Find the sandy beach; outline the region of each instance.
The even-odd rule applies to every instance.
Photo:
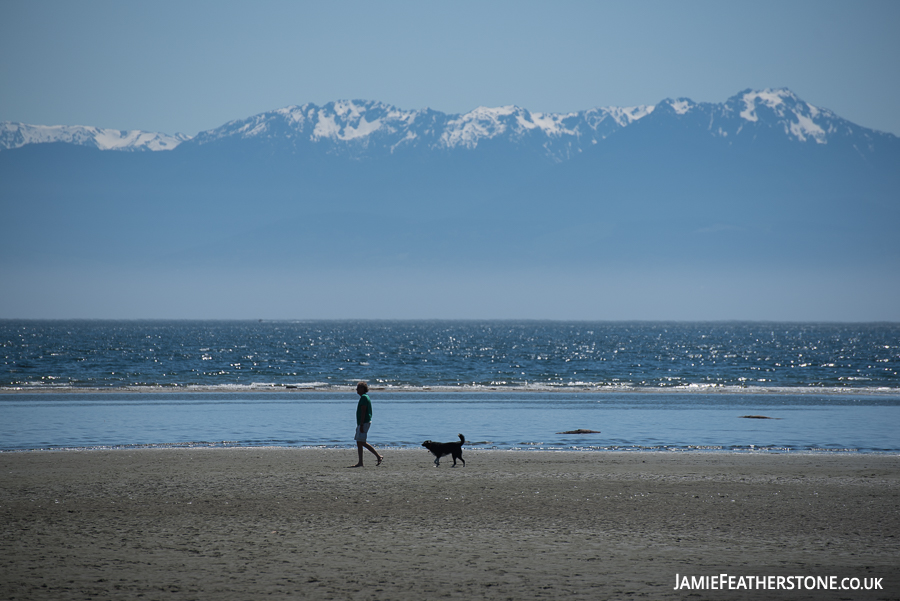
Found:
[[[900,457],[883,455],[644,453],[598,453],[465,450],[466,467],[451,468],[449,457],[436,469],[427,451],[386,449],[386,463],[354,470],[355,450],[313,450],[284,448],[172,449],[0,453],[0,596],[4,599],[410,599],[899,599],[900,585]],[[831,576],[881,584],[881,590],[758,590],[743,588],[720,590],[675,589],[676,577],[710,577],[725,573],[732,577]]]

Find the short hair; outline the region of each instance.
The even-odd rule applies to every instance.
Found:
[[[358,391],[361,387],[362,388],[364,393],[366,393],[370,390],[366,382],[362,381],[359,381],[356,386],[356,387]]]

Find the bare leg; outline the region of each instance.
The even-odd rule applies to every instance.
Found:
[[[377,460],[376,466],[381,464],[384,455],[380,455],[376,450],[376,449],[366,442],[362,445],[373,454],[374,454]],[[360,449],[360,455],[362,452]]]
[[[383,456],[378,453],[375,448],[370,445],[369,443],[361,441],[357,441],[358,459],[358,463],[354,467],[363,467],[363,450],[364,448],[370,451],[377,459],[376,465],[379,465],[383,461]]]

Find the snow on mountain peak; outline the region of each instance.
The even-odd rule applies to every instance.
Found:
[[[776,110],[784,103],[784,98],[789,95],[793,97],[793,94],[786,90],[775,90],[768,89],[761,91],[755,91],[747,90],[742,95],[742,99],[744,103],[744,109],[739,115],[747,121],[758,122],[758,117],[756,113],[757,104],[760,103],[771,109]]]
[[[676,100],[669,103],[672,108],[676,114],[683,115],[687,113],[695,104],[690,100],[681,98],[681,99]]]
[[[261,138],[279,134],[286,127],[295,135],[314,141],[330,140],[343,142],[364,140],[377,132],[394,133],[409,126],[422,111],[402,111],[392,106],[376,102],[339,100],[320,106],[311,103],[300,106],[291,106],[260,114],[244,120],[236,120],[216,129],[203,132],[195,139],[201,144],[232,136]]]
[[[364,110],[360,110],[355,105],[337,104],[333,112],[323,109],[318,111],[316,123],[312,133],[312,139],[331,138],[346,141],[365,137],[380,129],[382,125],[381,118],[376,118],[371,121],[367,120]],[[341,122],[337,122],[339,117]]]
[[[775,115],[787,134],[802,142],[810,139],[820,144],[827,143],[826,129],[821,122],[832,120],[835,116],[829,111],[820,109],[800,99],[790,90],[782,88],[757,91],[747,90],[741,94],[743,109],[740,113],[740,117],[749,122],[754,123],[759,122],[758,110],[767,109]]]
[[[539,130],[550,136],[558,135],[562,132],[570,133],[559,124],[567,116],[542,113],[533,113],[513,105],[491,108],[481,106],[470,112],[456,116],[447,122],[447,126],[441,138],[441,143],[448,148],[460,146],[467,148],[475,148],[481,140],[494,138],[509,133],[518,138],[533,130]]]
[[[170,135],[133,130],[129,131],[99,128],[87,126],[52,126],[32,125],[3,121],[0,125],[0,149],[13,149],[30,144],[51,143],[59,142],[94,147],[101,150],[154,151],[171,150],[190,137],[181,134]]]
[[[653,105],[640,105],[632,107],[608,107],[592,109],[583,113],[595,131],[601,123],[611,118],[615,124],[620,127],[624,127],[652,113],[656,107]]]

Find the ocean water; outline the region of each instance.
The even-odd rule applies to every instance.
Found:
[[[383,447],[418,447],[423,439],[452,440],[461,431],[474,448],[779,452],[900,452],[900,324],[481,322],[379,322],[22,321],[1,320],[0,331],[0,450],[175,446],[352,446],[356,397],[352,387],[358,379],[370,382],[375,413],[370,441]],[[578,428],[600,431],[592,434],[562,434]]]

